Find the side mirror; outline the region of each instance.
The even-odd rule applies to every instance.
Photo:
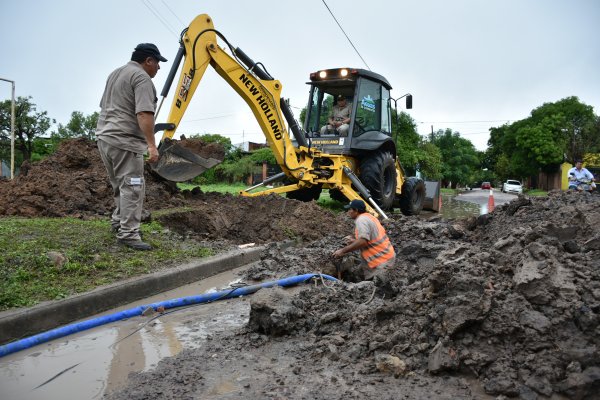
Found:
[[[413,101],[412,95],[408,95],[406,98],[406,109],[412,109],[412,99]]]

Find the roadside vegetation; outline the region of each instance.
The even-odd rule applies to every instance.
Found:
[[[142,225],[142,233],[146,241],[156,248],[149,252],[140,252],[123,247],[117,244],[108,220],[83,220],[72,218],[0,218],[0,247],[3,253],[0,259],[0,311],[17,307],[30,306],[42,301],[59,299],[131,277],[161,270],[180,262],[212,255],[212,251],[191,240],[186,240],[166,230],[157,221]]]

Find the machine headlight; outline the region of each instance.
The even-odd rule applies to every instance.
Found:
[[[340,74],[342,77],[346,77],[348,74],[348,70],[346,69],[342,69],[340,73]]]
[[[325,71],[320,71],[319,73],[319,77],[322,78],[322,79],[327,77],[327,72]]]

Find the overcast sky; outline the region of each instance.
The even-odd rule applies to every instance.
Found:
[[[600,0],[461,0],[383,1],[325,0],[370,68],[386,77],[393,87],[392,96],[396,98],[410,91],[414,97],[414,107],[410,112],[423,136],[434,130],[449,128],[459,132],[480,150],[486,149],[490,128],[527,117],[533,108],[569,96],[577,96],[600,114]],[[65,125],[74,110],[87,115],[99,110],[98,105],[108,74],[128,61],[135,46],[141,42],[154,42],[167,59],[154,80],[157,91],[161,90],[178,47],[179,34],[197,14],[207,13],[212,17],[216,28],[234,45],[242,49],[256,61],[261,61],[272,75],[283,83],[283,97],[289,98],[297,117],[308,100],[308,74],[321,69],[345,66],[367,68],[338,27],[321,0],[286,1],[264,0],[258,2],[210,0],[107,0],[90,2],[77,0],[2,1],[0,8],[0,77],[16,81],[16,96],[31,96],[38,109]],[[214,71],[208,70],[177,133],[218,133],[230,137],[233,142],[266,141],[248,106]],[[10,84],[0,81],[0,100],[10,99]],[[170,105],[168,97],[156,121],[166,121]]]

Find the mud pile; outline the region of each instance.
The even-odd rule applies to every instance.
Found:
[[[51,217],[60,217],[67,216],[84,218],[99,215],[109,215],[114,207],[112,190],[106,172],[95,143],[84,138],[62,141],[56,153],[40,162],[31,164],[26,175],[17,176],[13,181],[1,183],[0,196],[0,215],[32,217],[40,216]],[[146,172],[146,207],[152,209],[172,205],[182,205],[182,201],[173,198],[174,191],[170,184],[159,179]]]
[[[215,338],[207,347],[188,351],[160,363],[157,370],[134,376],[129,386],[112,398],[178,398],[209,395],[225,376],[233,376],[227,398],[310,398],[314,399],[369,398],[481,398],[487,395],[527,399],[548,398],[597,399],[600,388],[600,196],[576,193],[552,193],[546,198],[521,198],[499,208],[490,215],[458,222],[428,221],[398,216],[386,227],[398,253],[396,269],[369,282],[316,283],[294,294],[280,289],[263,290],[252,297],[249,323],[244,329],[229,336]],[[308,246],[290,251],[272,245],[259,265],[245,275],[246,280],[267,279],[314,271],[337,272],[328,255],[342,244],[339,237],[332,236]],[[340,265],[344,272],[354,264],[350,259]],[[346,272],[348,281],[360,280]]]
[[[353,227],[343,215],[337,215],[330,211],[322,208],[313,202],[308,203],[287,199],[275,194],[251,198],[235,196],[230,194],[208,193],[197,192],[186,195],[186,210],[177,210],[158,216],[157,221],[186,237],[201,241],[226,239],[234,244],[281,242],[287,240],[312,241],[321,239],[326,235],[344,236]]]

